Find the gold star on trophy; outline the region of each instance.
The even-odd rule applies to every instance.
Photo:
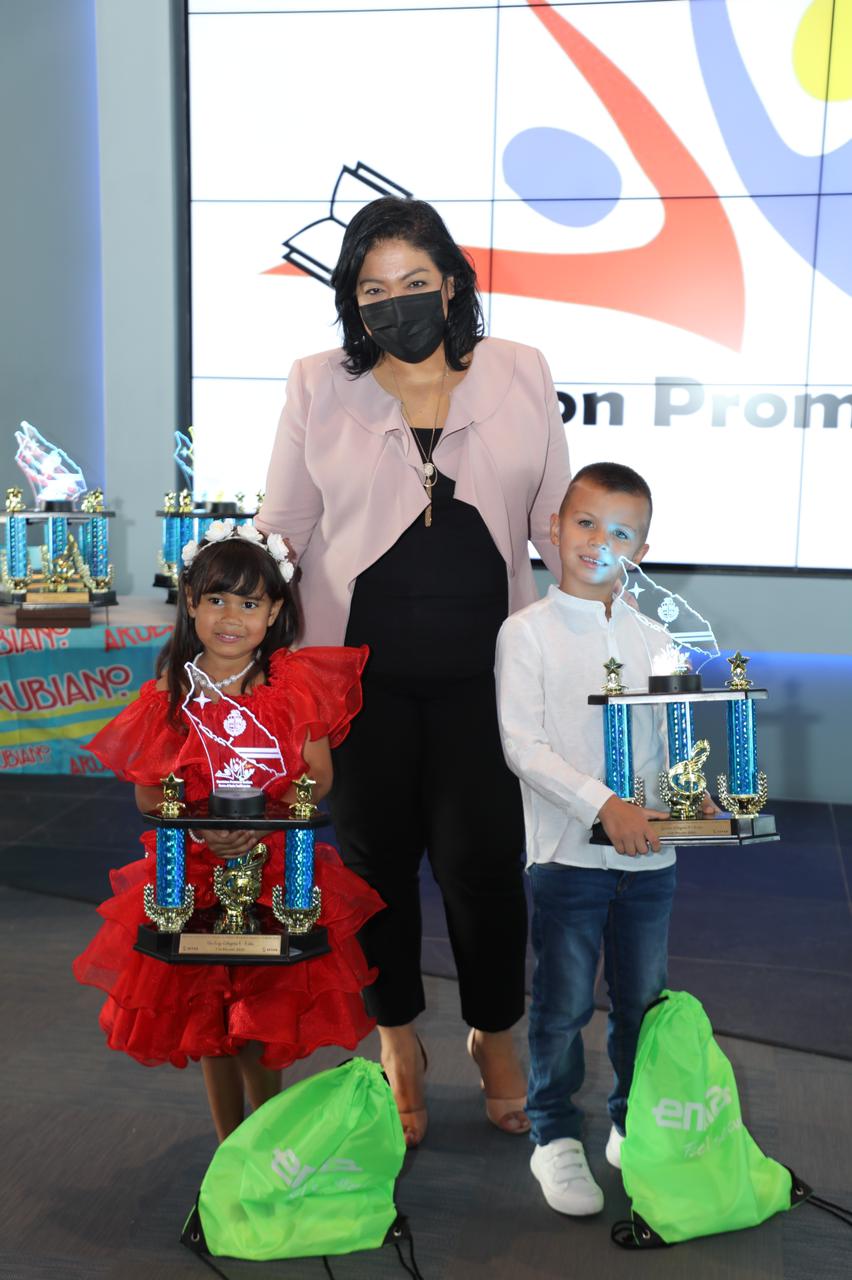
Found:
[[[163,791],[163,798],[158,807],[161,816],[167,818],[179,817],[185,812],[186,806],[182,801],[183,787],[183,779],[176,776],[172,770],[169,775],[161,780]]]
[[[312,802],[312,791],[317,782],[305,773],[300,778],[293,781],[298,799],[289,806],[291,814],[294,818],[305,819],[311,819],[318,806]]]
[[[750,660],[738,651],[731,658],[726,659],[731,667],[731,678],[726,682],[727,686],[733,690],[745,690],[751,687],[752,682],[747,676],[747,665]]]
[[[624,687],[621,681],[620,672],[623,668],[623,664],[613,657],[608,660],[604,665],[606,676],[605,684],[603,687],[603,692],[609,695],[616,695],[624,692]]]

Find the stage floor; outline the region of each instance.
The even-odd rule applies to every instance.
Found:
[[[97,926],[93,910],[85,903],[0,887],[0,963],[3,967],[3,1023],[2,1196],[0,1200],[0,1280],[199,1280],[210,1273],[178,1244],[180,1230],[215,1146],[199,1069],[146,1068],[104,1048],[97,1022],[100,993],[74,983],[69,966]],[[430,977],[421,1029],[429,1054],[428,1093],[430,1128],[424,1146],[407,1157],[397,1196],[413,1227],[417,1258],[425,1280],[560,1280],[567,1276],[617,1280],[828,1280],[848,1280],[850,1230],[809,1205],[781,1215],[754,1230],[700,1240],[648,1255],[624,1254],[609,1242],[609,1227],[628,1210],[618,1174],[603,1161],[609,1069],[604,1049],[604,1016],[598,1013],[587,1031],[587,1147],[591,1164],[607,1195],[604,1213],[590,1220],[565,1219],[548,1209],[529,1173],[529,1140],[501,1134],[485,1122],[475,1071],[466,1056],[455,983]],[[722,1046],[735,1065],[747,1125],[766,1152],[792,1166],[825,1197],[852,1205],[852,1063],[723,1038]],[[268,1264],[224,1263],[221,1271],[232,1280],[320,1280],[327,1275],[319,1259]],[[403,1275],[394,1253],[384,1250],[332,1260],[336,1280],[380,1280]],[[328,1048],[286,1074],[287,1084],[350,1055]],[[366,1056],[377,1056],[375,1034],[361,1047]]]

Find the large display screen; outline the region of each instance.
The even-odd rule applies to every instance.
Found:
[[[560,400],[574,469],[601,458],[626,462],[647,476],[656,499],[649,560],[665,563],[852,569],[852,538],[846,537],[852,477],[852,0],[586,0],[574,4],[533,0],[188,0],[192,241],[193,405],[197,496],[217,497],[261,489],[290,367],[296,357],[339,345],[328,278],[348,219],[376,195],[408,193],[432,202],[476,263],[489,333],[540,347],[549,363]]]

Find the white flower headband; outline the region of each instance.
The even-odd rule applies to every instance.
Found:
[[[240,538],[249,543],[263,547],[277,563],[282,577],[287,584],[294,576],[295,568],[290,558],[290,552],[283,537],[276,533],[269,534],[265,541],[263,535],[251,524],[235,524],[232,518],[213,521],[206,530],[200,543],[192,539],[183,546],[181,555],[184,566],[189,569],[199,552],[207,547],[232,538]]]

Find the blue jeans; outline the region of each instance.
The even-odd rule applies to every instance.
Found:
[[[532,865],[529,870],[533,901],[531,936],[536,961],[529,1019],[530,1073],[527,1108],[533,1141],[540,1146],[561,1137],[581,1137],[582,1112],[572,1100],[584,1081],[585,1067],[581,1031],[594,1013],[594,986],[602,939],[604,946],[604,967],[611,1007],[608,1022],[608,1051],[616,1079],[607,1103],[612,1123],[623,1134],[642,1012],[666,985],[668,930],[676,879],[675,864],[656,870],[629,872],[546,863]]]

